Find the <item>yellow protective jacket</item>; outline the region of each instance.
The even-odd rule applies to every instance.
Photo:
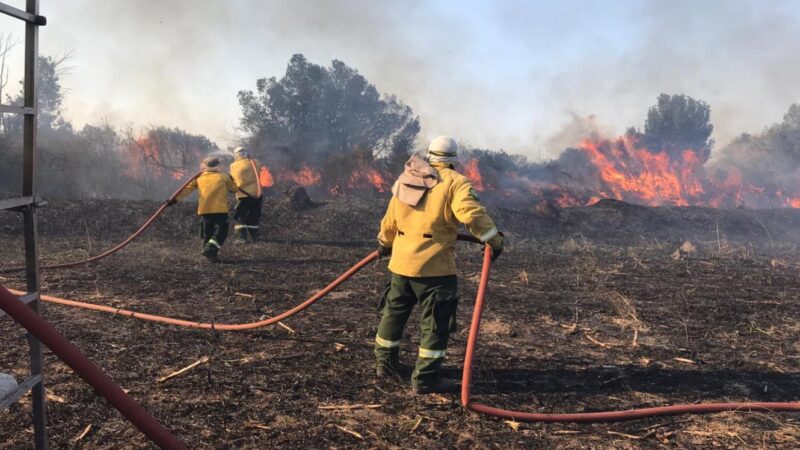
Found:
[[[197,211],[198,215],[228,212],[228,205],[227,192],[238,192],[231,176],[218,170],[207,170],[194,180],[181,191],[176,198],[179,200],[191,194],[194,190],[198,190],[198,207]]]
[[[389,203],[386,213],[381,222],[381,228],[378,239],[381,244],[392,248],[389,270],[395,274],[410,277],[424,277],[454,275],[456,271],[454,251],[459,223],[463,223],[469,232],[484,242],[499,236],[497,228],[481,204],[477,195],[468,179],[454,170],[449,165],[433,164],[438,173],[439,182],[427,192],[420,202],[414,207],[401,202],[394,195]]]
[[[258,175],[260,170],[260,165],[257,160],[249,158],[245,158],[234,161],[230,166],[230,174],[238,188],[245,191],[253,197],[258,197],[260,192],[260,187]],[[237,192],[236,197],[240,199],[248,196],[241,192]]]

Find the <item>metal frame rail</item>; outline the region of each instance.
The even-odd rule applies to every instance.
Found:
[[[26,0],[26,7],[24,11],[0,2],[0,13],[25,21],[24,77],[23,86],[23,106],[0,105],[0,113],[22,114],[24,118],[23,135],[23,172],[22,197],[0,200],[0,210],[17,211],[23,214],[27,294],[19,298],[36,312],[40,311],[39,277],[37,235],[36,208],[44,204],[35,195],[35,161],[37,116],[38,28],[46,24],[46,18],[39,15],[39,0]],[[35,448],[38,450],[47,448],[45,389],[44,385],[42,344],[28,332],[28,340],[30,351],[30,375],[22,382],[17,390],[0,400],[0,411],[4,410],[30,390],[32,394],[32,414]]]

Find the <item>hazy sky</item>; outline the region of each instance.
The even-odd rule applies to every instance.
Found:
[[[357,69],[383,93],[396,94],[421,116],[424,140],[438,134],[451,134],[478,146],[525,154],[536,161],[556,154],[587,126],[577,118],[595,116],[595,124],[609,134],[623,132],[628,125],[642,126],[646,111],[660,92],[683,93],[710,102],[718,147],[742,131],[756,132],[779,120],[792,102],[800,102],[800,60],[796,55],[800,36],[800,1],[709,1],[340,1],[40,0],[49,24],[42,29],[40,50],[46,55],[74,51],[71,73],[65,77],[67,115],[76,125],[107,119],[119,125],[165,124],[208,135],[224,146],[235,138],[239,117],[238,90],[255,88],[256,78],[282,75],[292,53],[303,53],[313,62],[327,65],[336,58]],[[22,34],[22,26],[0,17],[0,32]],[[11,63],[20,68],[21,45]],[[20,7],[24,0],[9,1]]]

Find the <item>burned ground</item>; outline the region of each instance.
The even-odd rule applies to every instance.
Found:
[[[800,321],[797,304],[800,282],[799,213],[791,210],[762,211],[639,207],[617,202],[602,202],[594,207],[566,209],[555,215],[497,209],[494,214],[509,236],[509,248],[494,268],[477,356],[474,395],[482,403],[527,411],[592,411],[711,401],[800,401]],[[373,378],[372,342],[377,322],[375,307],[387,277],[384,262],[369,266],[323,301],[284,322],[291,330],[277,326],[248,332],[197,331],[45,304],[45,317],[192,448],[554,448],[642,448],[680,447],[797,448],[800,444],[800,419],[797,415],[746,412],[660,418],[613,424],[514,424],[470,413],[459,406],[457,395],[412,396],[405,380],[378,381]],[[92,266],[42,272],[45,293],[188,319],[222,323],[245,322],[276,314],[300,302],[373,249],[373,238],[385,199],[345,197],[298,211],[276,198],[265,205],[266,242],[245,246],[225,245],[223,265],[208,265],[200,258],[192,206],[184,203],[168,211],[146,235],[123,251]],[[147,448],[147,440],[62,363],[47,352],[46,370],[50,437],[53,448]],[[158,205],[146,202],[54,201],[40,214],[41,255],[44,262],[73,260],[107,247],[127,236]],[[449,375],[459,376],[481,257],[477,247],[459,243],[461,303],[458,315],[460,327],[448,356]],[[29,448],[32,435],[29,396],[0,417],[0,448]],[[0,369],[24,377],[27,356],[23,332],[8,318],[0,320]],[[0,241],[8,250],[1,266],[8,267],[23,259],[17,216],[0,215]],[[414,318],[403,341],[403,361],[412,364],[418,337]],[[212,362],[160,384],[156,380],[205,356]],[[0,274],[2,284],[19,288],[24,284],[19,274]],[[325,409],[345,405],[374,405],[364,409]],[[75,442],[89,424],[92,430]]]

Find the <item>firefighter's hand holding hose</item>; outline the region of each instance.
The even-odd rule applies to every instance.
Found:
[[[383,259],[388,257],[391,256],[392,252],[392,247],[383,245],[383,244],[379,242],[377,251],[378,253],[378,259]]]
[[[495,236],[487,241],[486,244],[490,247],[492,252],[491,261],[494,263],[503,251],[504,245],[504,240],[503,235],[499,233]]]

